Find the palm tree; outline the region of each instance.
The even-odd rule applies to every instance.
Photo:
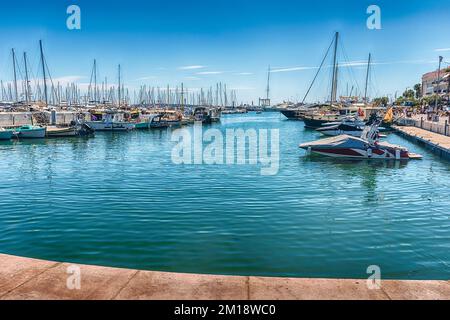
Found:
[[[419,82],[418,84],[414,85],[415,95],[416,95],[416,99],[419,99],[422,95],[422,86]]]

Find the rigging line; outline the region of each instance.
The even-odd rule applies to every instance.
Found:
[[[315,76],[303,99],[302,101],[302,105],[303,104],[309,93],[319,73],[320,72],[332,46],[335,40],[334,37],[333,39],[329,46],[323,59]]]
[[[59,101],[59,95],[57,89],[54,85],[53,80],[51,76],[49,68],[46,60],[44,56],[44,63],[47,71],[48,77],[50,81],[52,86],[51,85],[51,89],[52,93],[58,98]]]
[[[88,88],[88,91],[89,99],[93,98],[90,95],[92,94],[91,90],[92,92],[92,82],[94,71],[94,66],[93,66],[91,71],[90,80]]]
[[[349,77],[350,83],[357,86],[356,87],[358,92],[362,92],[362,91],[356,78],[357,78],[352,68],[353,67],[349,65],[345,68],[348,70],[346,70]],[[350,64],[350,62],[346,53],[347,52],[343,53],[345,57],[344,59],[346,60],[348,64]],[[343,49],[342,49],[343,51],[345,50]]]
[[[361,90],[358,81],[356,80],[356,76],[351,66],[347,66],[349,75],[351,79],[355,83],[359,93]],[[345,59],[349,65],[350,61],[344,46],[343,41],[340,41],[340,43],[342,51],[344,57],[344,61]]]

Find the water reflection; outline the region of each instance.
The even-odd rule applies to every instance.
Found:
[[[386,176],[386,169],[391,170],[396,170],[394,174],[399,174],[398,170],[402,170],[406,168],[408,164],[409,160],[395,160],[373,159],[355,159],[333,158],[325,157],[318,155],[312,155],[308,156],[300,157],[300,162],[318,164],[322,166],[327,170],[334,172],[338,170],[350,179],[359,178],[361,187],[366,191],[366,202],[382,202],[384,199],[384,194],[381,192],[377,192],[378,186],[378,175],[381,174]]]

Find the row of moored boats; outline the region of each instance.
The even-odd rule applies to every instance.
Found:
[[[187,115],[177,110],[137,110],[129,111],[109,109],[90,110],[90,119],[86,120],[83,115],[69,124],[60,126],[56,125],[39,125],[29,124],[17,127],[9,128],[0,128],[0,140],[21,139],[33,139],[59,137],[67,137],[86,136],[93,135],[95,131],[128,131],[136,129],[152,129],[177,127],[198,121],[207,124],[220,121],[221,112],[219,108],[200,107],[196,107],[192,113]]]

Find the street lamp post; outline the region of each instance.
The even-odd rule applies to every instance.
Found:
[[[435,110],[433,111],[437,112],[438,102],[439,93],[440,85],[440,77],[441,65],[443,58],[442,56],[439,56],[439,65],[438,72],[437,89],[435,103]]]

